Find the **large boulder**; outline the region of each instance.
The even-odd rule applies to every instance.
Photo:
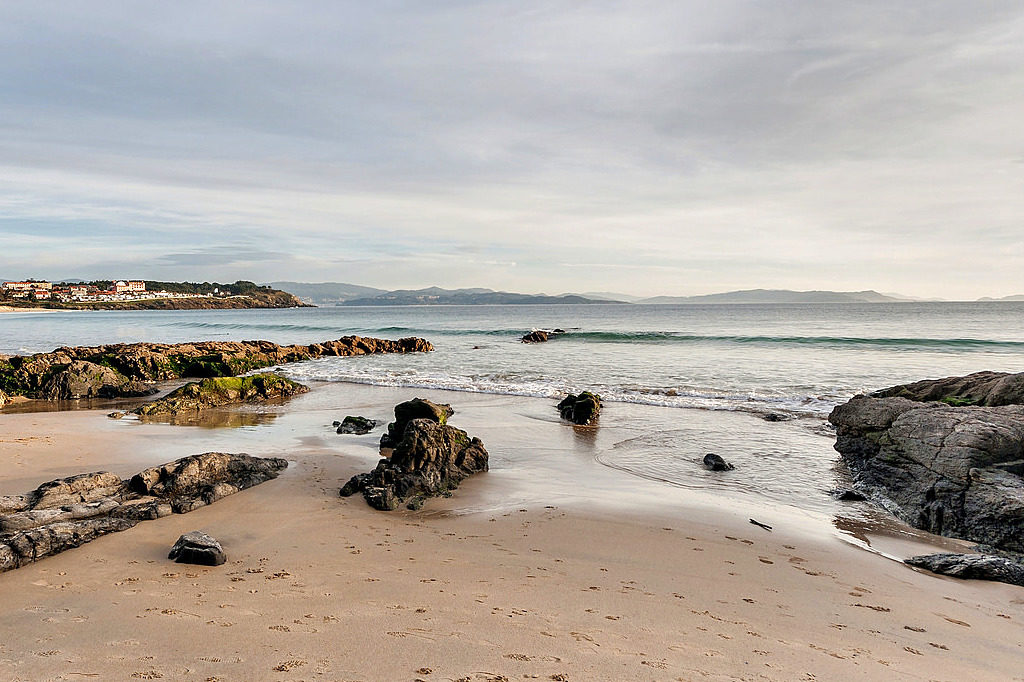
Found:
[[[521,341],[524,343],[539,343],[549,341],[549,335],[546,331],[540,330],[534,330],[521,337]]]
[[[602,405],[600,394],[584,391],[577,395],[569,395],[557,405],[561,417],[578,425],[590,425],[598,418]]]
[[[133,412],[144,416],[175,415],[195,412],[209,408],[237,404],[250,404],[285,398],[310,391],[308,387],[273,373],[262,373],[251,376],[207,378],[201,381],[188,383],[156,401],[136,408]]]
[[[390,459],[382,459],[373,471],[355,476],[341,489],[341,496],[347,496],[362,491],[367,502],[376,509],[392,510],[408,500],[410,508],[418,508],[424,498],[447,494],[468,476],[488,469],[488,453],[479,439],[469,437],[463,430],[429,419],[412,419],[407,423],[401,440],[394,449]]]
[[[453,408],[448,404],[438,404],[426,399],[416,398],[396,405],[394,409],[396,421],[388,424],[386,433],[382,435],[380,443],[382,448],[395,448],[403,437],[408,423],[415,419],[427,419],[442,425],[446,424],[449,417],[454,414]]]
[[[81,474],[48,482],[25,494],[0,497],[0,573],[80,545],[104,534],[125,530],[141,521],[155,519],[174,513],[185,513],[233,493],[276,477],[288,462],[281,459],[263,459],[241,454],[207,453],[189,457],[141,472],[128,481],[108,472]]]
[[[223,565],[227,560],[221,543],[207,534],[197,530],[181,535],[168,554],[168,558],[180,563],[213,566]]]
[[[115,370],[105,366],[82,360],[74,360],[66,365],[53,367],[51,373],[41,388],[42,397],[51,400],[68,400],[146,395],[156,392],[155,388],[138,381],[130,380]]]
[[[966,406],[971,405],[992,407],[1019,404],[1024,404],[1024,373],[1013,374],[985,371],[963,376],[921,381],[895,386],[872,393],[871,397],[900,397],[920,402],[935,401],[942,402],[954,406]]]
[[[833,411],[828,419],[836,428],[836,449],[852,469],[857,489],[910,524],[933,533],[975,541],[1008,551],[1024,552],[1024,416],[1024,406],[976,407],[954,407],[936,402],[917,402],[898,397],[879,398],[858,396]]]

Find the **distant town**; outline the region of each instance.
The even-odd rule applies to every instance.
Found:
[[[78,283],[54,283],[36,280],[25,281],[6,281],[0,284],[0,297],[10,300],[45,301],[53,300],[65,303],[82,302],[125,302],[163,299],[204,298],[210,294],[171,292],[165,290],[147,291],[146,282],[138,280],[113,280],[106,289],[94,284]],[[213,295],[218,295],[218,291],[214,290]]]

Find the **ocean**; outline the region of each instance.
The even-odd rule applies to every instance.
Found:
[[[856,394],[914,380],[964,374],[982,370],[1024,372],[1024,302],[748,305],[602,305],[335,307],[277,310],[131,311],[17,313],[0,315],[0,354],[21,354],[51,350],[59,346],[120,342],[264,339],[280,343],[308,343],[353,334],[383,337],[424,336],[436,346],[435,353],[321,359],[283,367],[283,373],[299,381],[376,385],[409,389],[409,396],[443,390],[505,396],[532,396],[529,418],[557,419],[552,404],[567,393],[586,389],[600,393],[606,403],[597,436],[579,441],[586,455],[607,469],[677,487],[721,493],[828,515],[836,508],[828,492],[845,484],[845,474],[832,447],[835,437],[825,419],[832,408]],[[726,476],[705,471],[698,463],[706,452],[717,452],[738,467]],[[531,329],[565,329],[566,333],[540,344],[523,344],[518,339]],[[772,423],[761,418],[770,412],[788,420]],[[517,466],[515,453],[503,454],[510,467]]]

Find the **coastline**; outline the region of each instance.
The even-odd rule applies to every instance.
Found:
[[[102,679],[162,675],[164,679],[523,679],[797,679],[1019,679],[1024,591],[1014,586],[942,578],[911,569],[883,555],[920,550],[912,536],[871,537],[874,553],[842,538],[828,519],[739,497],[683,489],[629,476],[594,462],[592,433],[536,416],[547,400],[325,383],[283,405],[249,410],[248,426],[209,428],[108,420],[105,409],[2,414],[0,441],[11,459],[0,494],[20,493],[57,476],[104,469],[123,475],[188,454],[213,450],[288,457],[292,466],[279,478],[188,514],[152,521],[0,576],[4,619],[13,635],[0,642],[0,676],[17,680],[93,674]],[[374,512],[360,497],[340,499],[336,491],[347,478],[376,464],[379,430],[366,436],[338,436],[328,425],[345,414],[385,417],[394,403],[420,393],[454,405],[453,424],[481,437],[492,454],[491,472],[467,479],[451,498],[430,500],[421,512]],[[165,554],[179,534],[199,527],[224,542],[229,564],[214,568],[173,564]],[[750,515],[773,523],[770,533],[748,523]]]

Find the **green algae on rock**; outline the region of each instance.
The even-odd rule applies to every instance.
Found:
[[[184,385],[163,398],[135,409],[133,412],[142,416],[169,415],[228,405],[258,403],[274,399],[284,398],[309,391],[308,387],[273,373],[263,373],[257,375],[242,377],[224,377],[210,378]]]

